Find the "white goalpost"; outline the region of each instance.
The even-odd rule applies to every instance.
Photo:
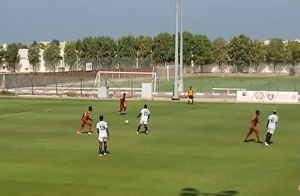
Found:
[[[173,76],[174,78],[174,73],[175,65],[167,65],[166,68],[166,77],[168,82],[170,80],[170,76]]]
[[[153,91],[156,92],[156,86],[157,76],[155,72],[139,72],[109,71],[98,71],[94,82],[94,87],[97,88],[95,87],[108,86],[107,82],[110,82],[110,84],[114,84],[119,90],[126,89],[126,87],[122,87],[124,83],[125,85],[128,80],[131,80],[131,83],[135,82],[139,84],[140,83],[139,87],[133,89],[137,90],[141,90],[142,89],[142,85],[140,85],[144,82],[152,83],[153,87]],[[132,89],[133,83],[131,86]]]
[[[175,77],[174,76],[175,69],[175,65],[166,65],[166,77],[168,82],[170,79],[171,78]],[[184,68],[183,72],[185,73],[186,72]],[[180,67],[180,65],[178,65],[178,70]]]

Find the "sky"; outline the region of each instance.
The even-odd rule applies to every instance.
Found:
[[[49,41],[56,39],[63,41],[74,41],[87,36],[109,36],[115,39],[128,35],[145,35],[154,36],[162,32],[175,33],[175,0],[0,0],[0,44],[6,43],[19,42],[28,44],[34,41]],[[256,39],[265,40],[277,37],[284,39],[300,39],[300,0],[183,0],[183,30],[196,34],[203,34],[207,36],[211,39],[222,37],[228,40],[237,35],[244,34],[252,39]]]

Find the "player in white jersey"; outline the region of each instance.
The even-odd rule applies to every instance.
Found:
[[[141,133],[139,132],[142,125],[143,125],[145,129],[145,133],[147,134],[149,133],[147,123],[148,125],[148,121],[150,118],[150,111],[148,109],[146,104],[145,104],[143,109],[141,111],[137,117],[138,119],[140,116],[140,123],[137,129],[137,134]]]
[[[100,120],[97,124],[96,127],[98,135],[99,147],[99,156],[107,155],[108,151],[107,150],[107,139],[109,138],[109,134],[107,122],[106,123],[103,119],[103,116],[100,116],[99,119]],[[102,151],[102,150],[102,145],[104,149],[104,151]]]
[[[275,131],[277,122],[278,122],[278,118],[276,110],[273,110],[273,112],[268,118],[268,122],[266,128],[267,126],[267,133],[265,141],[265,145],[269,145],[270,144],[270,140]]]

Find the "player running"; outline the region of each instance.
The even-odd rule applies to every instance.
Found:
[[[140,123],[137,129],[137,134],[141,133],[139,132],[142,125],[143,125],[145,129],[145,133],[148,135],[149,132],[147,124],[149,119],[150,119],[150,111],[148,109],[146,104],[145,104],[143,109],[141,111],[137,117],[137,120],[140,116]]]
[[[278,118],[276,110],[273,110],[273,112],[270,116],[269,114],[267,125],[266,124],[267,129],[267,133],[265,141],[264,145],[265,144],[267,147],[270,143],[270,140],[275,131],[277,122],[278,122]]]
[[[194,104],[193,95],[194,93],[191,85],[188,90],[188,103],[189,105],[191,101],[191,104]]]
[[[81,134],[82,130],[85,125],[88,125],[88,134],[91,135],[92,135],[92,134],[91,130],[92,126],[91,122],[88,122],[93,120],[90,117],[90,115],[92,110],[92,106],[89,106],[87,111],[84,112],[82,116],[82,122],[80,127],[77,132],[77,134]]]
[[[126,101],[127,103],[126,98],[126,93],[123,93],[123,95],[120,100],[120,102],[118,114],[121,115],[119,114],[124,114],[127,108],[126,105]]]
[[[249,133],[246,136],[244,140],[244,142],[248,142],[248,140],[249,136],[253,133],[251,132],[255,132],[257,140],[258,143],[262,143],[259,138],[258,130],[257,127],[257,123],[260,123],[258,119],[259,115],[260,115],[260,111],[258,109],[257,111],[256,109],[255,114],[252,119],[251,121]]]
[[[103,117],[102,114],[99,118],[100,121],[97,123],[96,127],[98,135],[99,147],[99,156],[107,155],[108,151],[107,150],[107,139],[109,138],[109,134],[107,122],[105,122]],[[102,150],[102,145],[104,149],[104,151],[102,151]]]

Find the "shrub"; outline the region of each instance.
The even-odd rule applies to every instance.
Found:
[[[15,96],[15,93],[7,91],[8,90],[2,90],[1,92],[0,90],[0,95],[5,96]]]
[[[71,91],[70,92],[66,92],[65,95],[67,95],[69,97],[77,97],[77,92]]]

